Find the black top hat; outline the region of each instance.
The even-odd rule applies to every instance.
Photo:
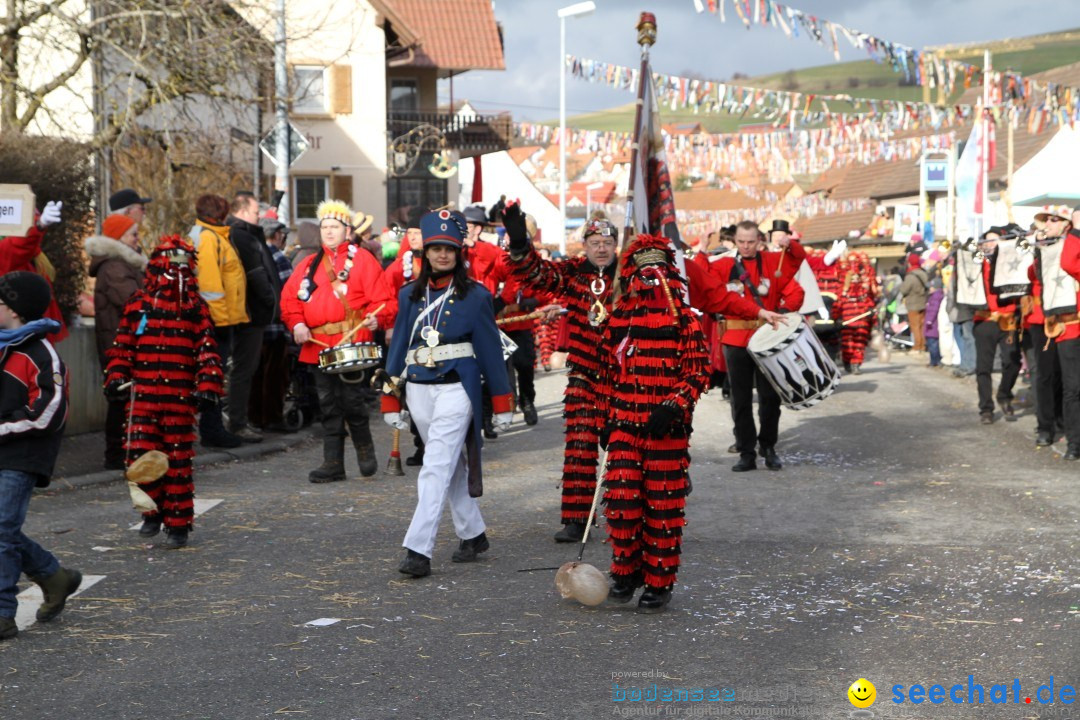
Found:
[[[125,188],[111,195],[109,199],[109,209],[112,212],[137,204],[146,204],[152,201],[152,198],[142,198],[134,189]]]
[[[464,215],[466,222],[475,224],[484,225],[488,224],[488,220],[487,215],[483,206],[473,205],[464,209]]]
[[[776,219],[778,220],[774,220],[771,228],[769,233],[780,231],[787,233],[791,233],[789,222],[781,219]]]

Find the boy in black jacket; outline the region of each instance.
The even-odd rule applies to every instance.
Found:
[[[16,636],[17,583],[23,571],[42,589],[44,600],[35,617],[40,623],[52,620],[62,611],[68,597],[78,589],[82,579],[81,572],[61,568],[54,556],[22,533],[32,489],[48,486],[55,463],[67,414],[67,370],[45,335],[59,330],[59,322],[42,317],[50,304],[51,294],[48,282],[34,272],[17,271],[0,276],[0,640]]]

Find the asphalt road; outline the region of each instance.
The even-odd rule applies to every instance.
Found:
[[[671,607],[662,615],[638,615],[633,605],[586,608],[558,597],[551,572],[517,572],[572,560],[577,549],[555,544],[561,459],[560,373],[539,380],[541,423],[530,430],[519,424],[485,448],[486,492],[481,504],[493,547],[477,565],[451,564],[456,541],[446,513],[429,578],[409,581],[395,571],[415,495],[414,476],[311,486],[305,473],[320,461],[320,447],[310,442],[283,453],[197,471],[198,497],[223,501],[198,518],[190,548],[169,553],[128,529],[137,519],[120,484],[49,493],[34,498],[26,532],[57,552],[65,565],[105,578],[71,602],[61,619],[0,643],[0,719],[234,719],[291,717],[335,720],[391,718],[849,717],[854,710],[845,692],[861,676],[877,685],[876,717],[1080,717],[1070,704],[1040,705],[1034,693],[1054,675],[1055,693],[1080,683],[1078,519],[1080,468],[1059,459],[1062,448],[1035,450],[1033,417],[983,428],[977,421],[974,384],[922,366],[916,358],[899,358],[891,365],[868,363],[862,376],[846,377],[836,395],[808,411],[784,413],[781,429],[782,472],[731,473],[729,408],[716,391],[699,403],[683,564]],[[984,704],[894,704],[893,685],[961,685],[966,701],[968,676],[986,689]],[[660,697],[686,688],[686,700],[636,701],[633,688],[654,689]],[[585,559],[605,570],[608,547],[591,540]],[[1008,684],[1008,705],[990,704],[993,684]],[[389,430],[379,422],[376,441],[381,457],[389,450]],[[694,701],[693,688],[714,689],[721,702]],[[1012,703],[1013,679],[1021,681],[1019,703]]]

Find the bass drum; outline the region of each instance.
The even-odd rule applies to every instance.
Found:
[[[804,409],[817,404],[834,392],[840,377],[839,371],[816,335],[796,312],[784,315],[785,320],[776,331],[768,324],[758,329],[750,339],[747,348],[752,358],[778,394],[784,407],[794,410]]]

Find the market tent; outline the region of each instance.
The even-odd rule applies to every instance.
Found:
[[[1075,205],[1080,199],[1080,187],[1076,180],[1076,169],[1080,164],[1080,130],[1064,125],[1050,141],[1030,160],[1014,172],[1010,193],[1013,205],[1034,206],[1039,207],[1050,204],[1060,204]]]

